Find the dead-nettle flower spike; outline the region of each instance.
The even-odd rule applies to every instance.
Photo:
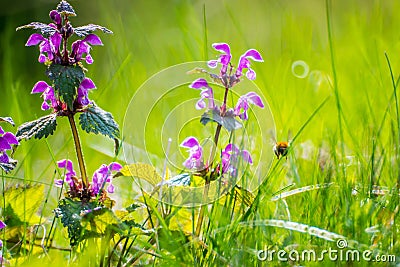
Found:
[[[38,62],[46,65],[48,69],[47,74],[52,83],[48,84],[44,81],[39,81],[33,88],[32,93],[40,93],[43,98],[42,110],[47,110],[51,109],[55,112],[66,110],[79,110],[92,103],[88,97],[88,91],[96,87],[91,79],[85,77],[84,69],[80,62],[84,60],[88,65],[94,62],[91,52],[93,46],[102,46],[103,44],[99,36],[92,32],[101,31],[108,34],[113,32],[102,26],[91,24],[74,28],[70,22],[69,17],[76,16],[75,10],[68,2],[63,0],[58,5],[56,9],[50,11],[49,16],[52,23],[46,24],[39,22],[34,22],[17,28],[17,30],[24,29],[30,29],[39,30],[40,32],[31,34],[26,42],[26,46],[38,46],[39,50]],[[72,43],[70,49],[67,48],[69,38],[74,34],[81,38]]]
[[[113,162],[108,165],[102,164],[99,169],[95,171],[92,178],[92,182],[87,186],[91,197],[96,197],[100,193],[102,193],[102,188],[106,187],[108,193],[114,193],[115,188],[112,182],[112,173],[120,171],[122,167],[119,163]],[[83,188],[76,176],[76,173],[73,167],[73,164],[71,160],[64,159],[57,162],[58,167],[65,170],[63,178],[55,180],[55,187],[62,187],[64,183],[67,183],[70,189],[69,193],[70,197],[78,197],[74,194],[78,194],[77,190]]]
[[[254,49],[247,50],[240,58],[235,72],[234,67],[231,62],[232,56],[230,46],[226,43],[214,43],[212,46],[215,50],[221,53],[218,58],[207,62],[208,67],[213,69],[221,65],[219,74],[212,74],[202,68],[197,68],[187,73],[206,73],[211,76],[212,80],[217,82],[225,87],[225,93],[223,103],[220,107],[215,104],[214,95],[212,88],[204,78],[198,78],[189,85],[189,88],[201,90],[200,97],[195,106],[196,109],[202,109],[207,108],[206,112],[202,115],[200,122],[204,125],[211,121],[219,124],[218,127],[225,127],[229,132],[239,128],[243,125],[234,117],[238,117],[242,120],[248,120],[248,112],[251,104],[264,109],[264,104],[260,96],[254,92],[250,92],[240,97],[234,109],[227,107],[227,95],[231,87],[239,82],[244,70],[247,69],[246,76],[249,80],[253,80],[257,77],[255,71],[250,67],[251,61],[262,62],[263,60],[260,53]],[[242,150],[234,144],[230,143],[221,152],[221,162],[217,164],[213,173],[222,175],[228,173],[232,176],[237,176],[237,165],[239,158],[244,162],[251,164],[253,162],[250,154],[246,149]],[[183,164],[188,169],[199,171],[199,165],[206,170],[211,166],[207,166],[208,162],[204,165],[203,158],[203,150],[196,137],[188,137],[182,142],[181,147],[188,148],[189,156]],[[215,140],[218,140],[220,130],[216,130]],[[208,99],[208,107],[205,100]]]

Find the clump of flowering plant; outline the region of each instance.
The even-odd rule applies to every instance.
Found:
[[[35,121],[26,123],[19,127],[17,134],[19,140],[25,139],[46,137],[55,131],[57,117],[68,117],[70,124],[75,144],[82,182],[83,190],[88,190],[88,181],[74,116],[80,112],[79,122],[83,130],[97,134],[101,133],[115,140],[119,137],[119,129],[111,114],[103,110],[89,99],[89,91],[96,88],[94,82],[86,76],[86,70],[83,66],[82,60],[88,64],[93,64],[93,58],[90,53],[93,46],[103,45],[100,37],[93,33],[98,30],[108,34],[112,32],[105,27],[93,24],[73,28],[70,18],[77,16],[72,6],[66,1],[61,1],[55,10],[51,11],[49,15],[51,23],[47,24],[39,22],[35,22],[22,26],[16,29],[32,29],[40,31],[29,36],[25,46],[39,46],[39,56],[38,61],[46,66],[46,72],[49,82],[39,80],[33,87],[31,94],[40,94],[43,99],[41,110],[50,110],[51,114],[40,118]],[[72,44],[68,43],[73,35],[81,39],[75,40]]]
[[[68,2],[63,0],[58,4],[57,8],[49,12],[50,23],[33,22],[16,29],[32,29],[38,31],[29,36],[25,46],[38,46],[39,50],[38,62],[45,65],[47,80],[38,81],[33,87],[31,94],[40,94],[43,100],[40,108],[51,113],[34,121],[25,123],[20,126],[15,136],[0,129],[0,162],[7,161],[5,150],[10,149],[10,145],[17,145],[21,139],[27,140],[33,137],[39,139],[53,134],[56,129],[58,118],[67,117],[70,125],[79,167],[79,174],[76,173],[71,160],[62,160],[57,162],[58,167],[65,170],[62,178],[55,181],[55,186],[66,189],[65,199],[61,200],[55,210],[56,216],[60,218],[64,226],[68,228],[71,247],[85,239],[85,230],[83,222],[84,216],[92,211],[105,208],[110,209],[113,203],[107,194],[115,191],[112,181],[113,172],[121,170],[121,164],[114,162],[109,165],[103,165],[94,173],[91,182],[88,178],[81,144],[76,124],[76,115],[79,115],[79,123],[82,129],[88,133],[101,134],[113,139],[118,146],[119,128],[111,113],[105,111],[96,105],[89,97],[89,92],[97,87],[87,75],[83,64],[92,64],[94,60],[91,54],[92,47],[103,45],[101,38],[93,32],[98,31],[108,34],[113,33],[105,27],[93,24],[77,27],[72,26],[71,20],[76,14],[73,8]],[[74,40],[71,44],[71,38],[75,36]],[[93,218],[90,224],[94,224]]]
[[[68,197],[82,199],[86,198],[87,201],[94,198],[98,198],[101,200],[107,199],[107,193],[114,193],[114,186],[112,183],[112,177],[113,172],[120,171],[122,167],[119,163],[113,162],[108,165],[102,164],[100,168],[95,171],[92,177],[92,181],[88,183],[87,190],[84,190],[82,180],[77,177],[73,165],[72,161],[64,159],[57,162],[58,167],[65,169],[65,173],[63,179],[57,179],[54,184],[58,187],[62,187],[66,183],[70,189],[67,192]]]
[[[235,144],[230,142],[223,147],[220,155],[214,155],[217,150],[220,133],[222,127],[231,132],[242,127],[242,122],[249,119],[248,112],[252,104],[264,109],[264,106],[261,97],[254,92],[249,92],[239,97],[238,101],[234,108],[228,107],[227,102],[228,95],[232,88],[242,80],[245,71],[245,77],[253,81],[256,77],[256,73],[251,67],[251,61],[262,62],[263,60],[259,52],[255,49],[251,49],[245,52],[240,58],[236,67],[231,63],[232,57],[229,44],[223,43],[214,43],[213,48],[222,54],[217,59],[208,61],[208,67],[213,68],[221,67],[218,74],[211,73],[203,69],[196,69],[195,72],[203,73],[207,73],[215,83],[222,85],[225,89],[224,93],[224,97],[220,106],[216,104],[212,87],[205,78],[198,78],[188,86],[193,89],[200,90],[200,99],[195,103],[195,108],[199,110],[206,109],[205,113],[201,116],[201,123],[205,125],[210,122],[215,122],[217,126],[215,131],[213,148],[208,159],[204,160],[203,153],[204,150],[196,137],[190,136],[183,141],[180,146],[188,149],[189,156],[182,165],[204,179],[206,185],[203,197],[207,198],[208,188],[208,184],[212,181],[225,176],[235,179],[238,175],[238,167],[240,162],[248,164],[252,164],[253,160],[249,152],[245,149],[241,149]],[[204,214],[205,206],[203,206],[200,212],[195,234],[199,236]]]
[[[206,112],[202,116],[201,121],[204,125],[210,122],[218,123],[214,137],[214,147],[217,147],[221,128],[224,127],[230,132],[242,127],[242,121],[248,120],[248,111],[252,105],[264,108],[261,97],[254,92],[249,92],[239,97],[238,101],[234,108],[227,107],[227,97],[232,87],[240,82],[246,69],[245,76],[250,80],[256,79],[256,73],[251,67],[251,61],[262,62],[263,60],[260,54],[257,50],[253,49],[248,50],[241,56],[237,65],[236,70],[231,62],[232,57],[229,45],[225,43],[215,43],[212,47],[222,54],[215,60],[208,61],[209,68],[217,68],[220,64],[221,68],[218,74],[214,74],[200,68],[200,72],[209,74],[213,81],[222,85],[225,89],[224,97],[221,106],[216,105],[213,90],[205,78],[198,78],[188,86],[193,89],[200,90],[200,98],[194,107],[199,110],[206,109]],[[188,137],[181,143],[181,147],[188,148],[189,154],[189,158],[183,163],[186,168],[196,172],[207,180],[213,180],[225,174],[237,176],[236,165],[240,156],[243,161],[252,164],[252,159],[250,153],[246,150],[240,150],[236,145],[231,143],[227,144],[222,151],[220,156],[221,162],[215,163],[203,160],[202,153],[203,149],[195,137]]]

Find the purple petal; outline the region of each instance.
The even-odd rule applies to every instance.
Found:
[[[224,151],[228,153],[231,152],[231,154],[235,154],[239,153],[240,150],[239,147],[234,144],[230,143],[225,147],[225,150]]]
[[[202,98],[196,102],[195,108],[198,110],[200,110],[206,108],[206,105],[207,107],[205,100],[204,102],[204,98]]]
[[[101,177],[102,175],[102,177],[107,175],[109,171],[109,167],[105,164],[102,164],[96,171]]]
[[[110,183],[108,187],[107,188],[108,193],[114,193],[114,189],[115,189],[113,185],[113,184]]]
[[[248,117],[247,110],[246,110],[241,114],[238,116],[243,120],[248,120]]]
[[[73,42],[71,46],[71,56],[75,56],[76,55],[77,51],[79,48],[81,42],[83,41],[80,40],[76,40],[78,41]]]
[[[199,144],[198,140],[194,137],[187,137],[180,145],[181,147],[192,148],[196,146],[199,146]]]
[[[183,164],[187,169],[193,169],[195,166],[195,164],[192,158],[188,158]]]
[[[253,163],[252,158],[250,154],[247,150],[242,150],[242,156],[243,160],[249,163],[250,164],[252,164]]]
[[[93,62],[93,59],[90,54],[87,54],[86,58],[85,59],[86,63],[89,64],[93,64],[94,60]]]
[[[250,80],[255,80],[256,78],[256,73],[254,72],[255,71],[249,68],[247,72],[246,73],[246,77]]]
[[[62,24],[61,23],[61,16],[56,10],[52,10],[49,15],[52,20],[58,25]]]
[[[249,58],[255,61],[259,62],[263,62],[263,60],[260,54],[257,50],[253,49],[250,49],[246,51],[243,55],[243,57]]]
[[[8,132],[4,134],[3,137],[6,141],[10,144],[18,145],[19,143],[17,139],[13,133],[9,132]]]
[[[44,54],[40,54],[38,60],[39,63],[44,63],[46,60],[46,56]]]
[[[202,78],[199,78],[192,82],[189,86],[189,88],[198,89],[205,87],[209,88],[209,86],[206,80]]]
[[[27,41],[25,45],[26,46],[32,46],[37,45],[43,41],[47,41],[46,40],[41,34],[35,33],[31,35],[30,36]]]
[[[208,67],[212,68],[216,68],[218,63],[218,60],[209,60],[207,63]]]
[[[249,99],[251,103],[255,105],[261,107],[259,108],[264,108],[264,105],[259,95],[258,95],[254,92],[250,92],[245,95],[248,99]]]
[[[93,34],[90,34],[88,35],[81,41],[89,43],[91,45],[103,45],[102,41],[101,40],[97,35]]]
[[[81,83],[80,86],[81,87],[87,90],[96,88],[96,87],[93,81],[89,78],[84,78]]]
[[[229,55],[221,55],[219,58],[220,61],[223,66],[224,72],[226,72],[227,68],[227,66],[229,63],[231,59],[231,56]]]
[[[56,33],[51,36],[50,38],[51,42],[56,49],[56,51],[59,51],[60,43],[61,45],[62,38],[61,34],[60,34],[56,32]]]
[[[113,162],[108,166],[111,171],[120,171],[122,169],[122,165],[116,162]]]
[[[90,47],[91,48],[86,42],[82,41],[80,41],[79,44],[78,49],[80,54],[87,53],[91,52],[90,51]]]
[[[72,174],[68,172],[65,174],[65,182],[66,182],[71,186],[75,185],[74,184],[72,177]]]
[[[44,101],[41,106],[41,109],[45,111],[46,110],[50,109],[50,105],[45,101]]]
[[[31,94],[37,93],[41,93],[45,91],[49,86],[46,82],[42,81],[40,81],[36,83],[33,88],[31,92]]]
[[[3,151],[11,149],[11,147],[7,140],[3,137],[0,137],[0,151]]]
[[[4,222],[0,220],[0,229],[2,229],[6,227],[7,226]]]
[[[54,181],[54,185],[57,187],[62,187],[64,182],[63,179],[55,179]]]
[[[224,43],[214,43],[212,46],[214,49],[222,53],[224,53],[228,55],[230,55],[230,48],[228,44]]]
[[[73,164],[71,160],[69,160],[63,159],[65,160],[61,160],[57,162],[58,167],[61,168],[65,168],[69,173],[73,173],[75,174],[73,167]]]
[[[50,43],[47,39],[45,40],[44,41],[40,43],[39,48],[40,52],[42,53],[46,53],[51,54],[51,52],[52,52]]]
[[[0,125],[0,134],[4,134],[5,133],[2,127]]]
[[[7,154],[6,153],[2,153],[0,156],[0,162],[5,163],[9,163],[9,158]]]

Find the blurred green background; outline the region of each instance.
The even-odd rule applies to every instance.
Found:
[[[287,1],[154,1],[111,0],[93,1],[70,1],[78,15],[71,20],[74,26],[93,23],[105,26],[113,31],[113,35],[99,34],[105,47],[93,47],[94,65],[87,65],[88,75],[98,88],[89,95],[97,104],[113,114],[117,122],[122,126],[127,105],[135,92],[150,76],[170,66],[181,63],[215,58],[218,54],[210,47],[213,42],[226,42],[230,44],[235,63],[243,52],[250,48],[255,48],[262,53],[265,63],[253,65],[257,73],[256,85],[260,87],[268,101],[275,118],[278,139],[286,141],[289,130],[295,134],[313,111],[328,95],[333,95],[326,105],[298,139],[296,144],[310,144],[316,148],[326,140],[336,140],[338,133],[338,120],[332,86],[333,82],[332,68],[328,37],[325,1],[315,0]],[[395,77],[400,69],[400,18],[396,12],[400,7],[400,1],[357,0],[351,1],[332,1],[331,9],[332,15],[333,43],[339,93],[345,119],[344,131],[346,152],[349,156],[366,152],[369,144],[365,138],[381,120],[393,91],[384,53],[390,57]],[[36,81],[45,79],[45,67],[37,62],[38,48],[23,46],[31,33],[28,29],[16,32],[15,28],[33,21],[49,22],[48,12],[56,7],[58,1],[39,0],[35,1],[2,1],[0,16],[0,79],[1,93],[0,116],[13,116],[17,125],[48,113],[40,110],[41,100],[39,95],[29,95]],[[23,141],[15,156],[21,163],[13,176],[35,181],[50,182],[54,177],[55,166],[52,157],[56,160],[67,157],[76,160],[67,120],[59,120],[57,132],[46,141],[38,140]],[[105,138],[81,133],[84,151],[90,175],[101,163],[109,163],[112,158],[93,149],[94,143],[112,151],[113,143]],[[294,76],[291,64],[302,59],[309,67],[309,72],[304,79]],[[383,144],[391,131],[387,127],[382,138]],[[7,130],[16,131],[14,127],[4,126]],[[294,73],[303,71],[300,66]],[[206,19],[206,28],[204,24],[204,10]]]

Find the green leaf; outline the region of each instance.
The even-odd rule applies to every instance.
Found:
[[[0,122],[6,122],[12,125],[13,126],[15,126],[15,124],[12,118],[10,117],[0,117]]]
[[[6,208],[3,215],[6,219],[6,224],[10,226],[18,226],[26,224],[31,225],[38,224],[40,219],[38,215],[36,214],[39,210],[43,202],[44,196],[44,185],[15,185],[17,186],[10,187],[4,190],[4,193],[0,197],[1,203],[6,203]]]
[[[156,170],[153,166],[149,164],[139,163],[133,163],[135,164],[126,165],[117,173],[113,176],[115,177],[124,176],[128,176],[126,177],[132,176],[137,178],[142,179],[148,182],[152,185],[154,186],[161,182],[162,181],[162,177],[158,174]]]
[[[63,0],[58,5],[56,9],[60,14],[68,16],[76,16],[76,14],[73,8],[67,1]]]
[[[42,35],[47,38],[48,37],[52,35],[56,32],[56,29],[46,24],[39,22],[32,22],[30,23],[16,28],[17,31],[23,29],[29,29],[40,30]]]
[[[94,233],[99,237],[104,236],[102,235],[107,234],[107,230],[112,230],[115,232],[121,230],[121,231],[125,230],[123,225],[120,225],[120,222],[115,214],[109,209],[104,207],[100,207],[82,216],[82,225],[86,231],[84,232],[89,232]],[[115,227],[118,225],[119,227]]]
[[[53,134],[55,130],[57,125],[56,120],[57,114],[54,114],[56,113],[45,116],[44,116],[34,121],[28,122],[25,123],[19,126],[17,131],[16,136],[18,140],[22,140],[23,139],[28,140],[35,136],[36,139],[40,139],[44,137],[47,138],[48,136]]]
[[[127,208],[126,206],[126,210],[129,212],[132,212],[141,207],[141,205],[133,203],[129,206]]]
[[[58,207],[54,211],[56,217],[61,219],[61,221],[64,227],[67,227],[68,232],[68,236],[70,240],[70,244],[72,247],[78,244],[82,239],[83,232],[83,228],[81,224],[81,218],[80,214],[83,209],[81,202],[70,200],[72,199],[62,199],[59,203]]]
[[[82,26],[75,28],[74,29],[74,33],[79,37],[84,37],[93,32],[99,30],[107,34],[112,34],[113,32],[105,27],[99,25],[91,24],[87,24],[89,25]]]
[[[100,134],[110,137],[111,139],[115,139],[119,137],[119,130],[118,125],[115,121],[111,113],[105,111],[100,108],[93,103],[88,109],[84,110],[82,114],[79,116],[80,124],[83,130],[89,133]]]
[[[189,186],[191,181],[191,175],[187,173],[183,173],[173,177],[165,181],[164,180],[164,185],[171,186]],[[161,185],[160,183],[159,185]]]
[[[205,126],[208,122],[213,121],[221,125],[229,131],[230,131],[241,128],[242,124],[238,121],[235,118],[235,116],[233,110],[228,110],[224,116],[220,116],[220,111],[217,109],[213,109],[205,112],[202,116],[200,120],[200,122]]]
[[[49,66],[46,72],[49,78],[53,83],[56,90],[62,99],[67,105],[70,110],[73,110],[73,103],[77,93],[77,89],[82,81],[85,77],[84,71],[81,66],[77,65],[70,66],[66,66],[54,64]]]
[[[11,158],[9,158],[9,162],[7,163],[0,162],[0,168],[4,170],[7,173],[11,171],[16,167],[17,163],[17,161]]]

